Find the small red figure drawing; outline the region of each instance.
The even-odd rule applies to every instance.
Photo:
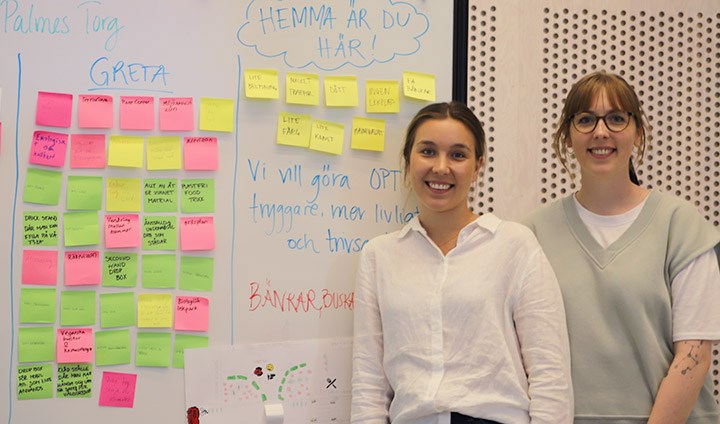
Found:
[[[262,376],[263,374],[263,372],[262,367],[256,367],[254,371],[254,374],[258,377]]]
[[[188,408],[187,413],[187,424],[200,424],[200,411],[198,407],[193,406],[193,407]]]

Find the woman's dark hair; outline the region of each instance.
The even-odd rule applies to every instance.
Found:
[[[402,151],[405,173],[409,163],[412,150],[418,128],[425,122],[429,120],[435,120],[452,119],[462,123],[473,135],[475,140],[475,159],[476,161],[485,156],[485,134],[482,125],[477,117],[471,109],[463,103],[455,101],[450,102],[442,102],[430,104],[419,110],[409,124],[406,131],[406,135]]]

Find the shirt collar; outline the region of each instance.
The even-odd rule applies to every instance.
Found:
[[[492,213],[484,213],[461,230],[460,237],[464,237],[465,235],[469,234],[477,228],[479,228],[494,234],[502,221],[497,216]],[[415,231],[427,235],[426,230],[422,227],[417,214],[398,232],[398,238],[401,239],[403,238],[412,231]]]

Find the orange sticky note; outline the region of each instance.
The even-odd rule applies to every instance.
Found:
[[[184,137],[184,146],[183,157],[185,170],[218,170],[218,146],[216,137]]]
[[[62,328],[57,329],[56,348],[57,363],[89,363],[94,361],[94,341],[93,330],[90,328]]]
[[[214,218],[211,216],[201,216],[203,217],[180,218],[180,240],[181,250],[185,251],[194,250],[213,250],[215,246]]]
[[[78,102],[78,128],[101,128],[108,129],[113,127],[114,121],[113,98],[107,95],[89,94],[79,95]]]
[[[98,285],[101,281],[101,263],[99,251],[65,251],[64,274],[65,285],[69,286],[80,285]]]
[[[194,128],[194,113],[193,98],[159,98],[159,116],[160,130],[165,131],[192,131]]]
[[[141,243],[141,228],[138,214],[118,214],[114,215],[105,215],[105,248],[126,248],[139,247]]]
[[[57,167],[63,167],[65,162],[66,150],[68,142],[68,134],[44,131],[34,131],[30,154],[29,163],[33,164]]]
[[[23,250],[22,269],[22,284],[49,285],[57,285],[58,260],[58,251],[54,250]]]
[[[81,168],[100,169],[106,167],[106,139],[104,134],[72,134],[70,137],[70,168],[76,169]]]
[[[127,130],[150,130],[154,128],[154,98],[147,96],[120,96],[120,128]]]
[[[198,331],[207,331],[209,318],[209,302],[207,298],[196,296],[177,296],[175,308],[175,330]]]
[[[44,92],[40,91],[38,94],[36,110],[36,124],[46,126],[69,128],[71,124],[72,107],[73,97],[71,94]]]

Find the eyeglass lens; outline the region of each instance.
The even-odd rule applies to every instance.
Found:
[[[630,119],[630,113],[617,111],[610,113],[604,116],[600,116],[587,112],[578,113],[572,117],[572,122],[577,131],[584,133],[589,133],[595,130],[599,120],[602,119],[609,130],[613,132],[619,132],[625,129],[629,125]]]

